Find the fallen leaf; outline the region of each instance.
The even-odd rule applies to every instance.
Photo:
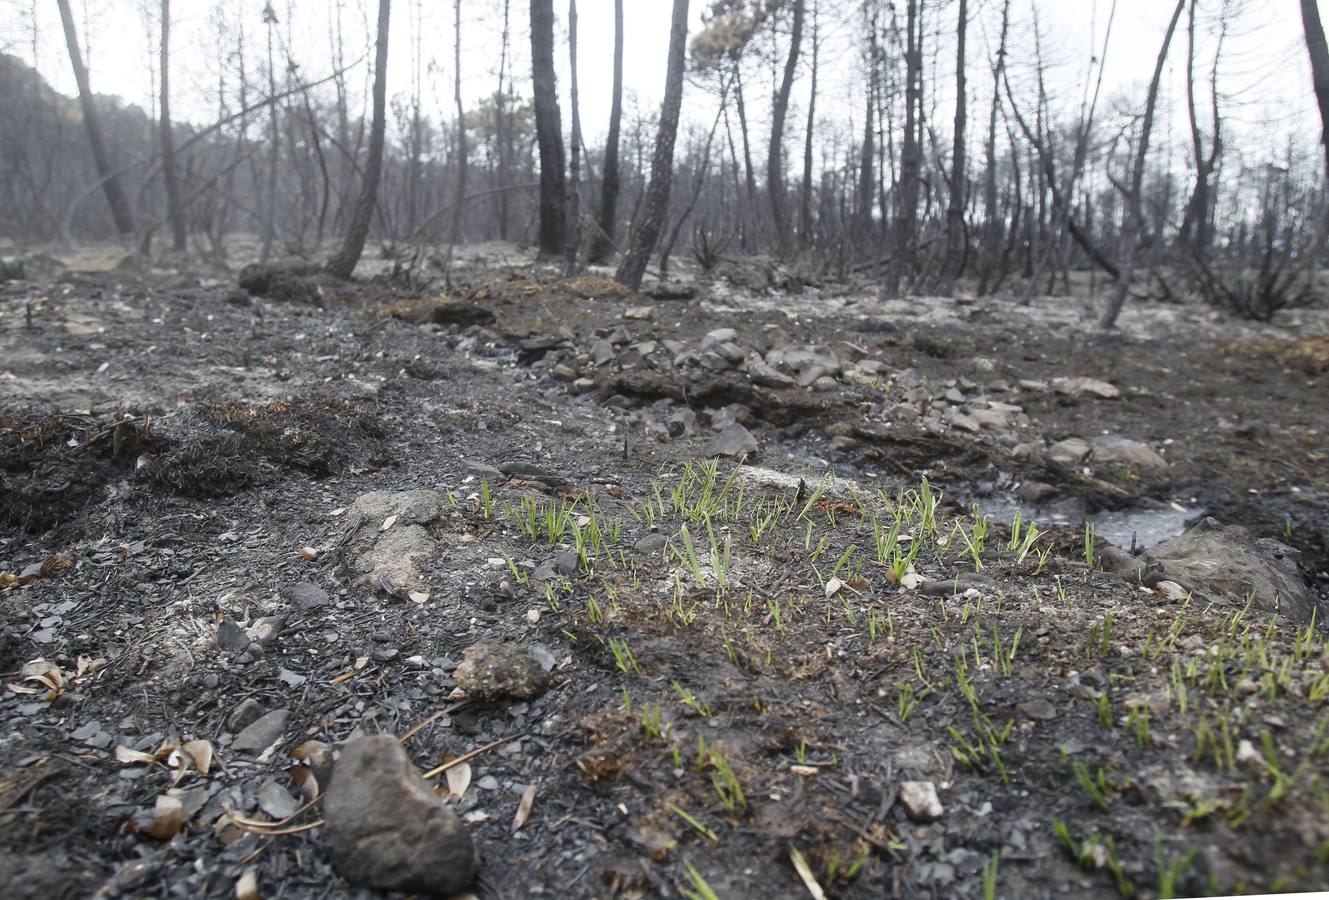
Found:
[[[182,802],[178,797],[165,794],[157,797],[152,815],[152,823],[143,831],[150,836],[163,841],[169,840],[179,833],[185,822],[185,815]]]
[[[246,869],[235,884],[235,892],[236,900],[262,900],[258,888],[256,873],[254,868]]]
[[[298,554],[301,558],[307,561],[312,561],[316,559],[318,555],[318,550],[311,546],[304,546],[299,549]]]
[[[395,513],[387,517],[382,524],[380,530],[383,531],[389,530],[395,523],[398,517]]]
[[[157,761],[155,755],[148,753],[131,749],[122,745],[116,745],[114,752],[115,759],[122,764],[151,764]]]
[[[828,599],[838,592],[845,584],[837,577],[831,577],[825,585],[825,595]]]
[[[536,795],[536,788],[533,784],[527,786],[522,795],[513,821],[512,832],[514,833],[522,828],[526,822],[530,814]]]
[[[305,766],[292,766],[286,770],[292,781],[300,790],[302,796],[307,803],[317,798],[320,792],[319,783],[312,769]]]
[[[470,784],[472,779],[472,769],[468,763],[462,763],[446,770],[446,776],[450,797],[457,800],[461,800]],[[444,759],[445,764],[450,760]]]
[[[817,880],[808,862],[797,848],[791,844],[789,854],[794,867],[807,890],[814,900],[826,900],[824,892]]]
[[[214,751],[210,742],[205,740],[193,740],[183,744],[180,749],[192,758],[195,766],[201,775],[209,774]]]
[[[412,591],[407,594],[411,600],[417,603],[423,604],[429,600],[431,595],[428,592]]]

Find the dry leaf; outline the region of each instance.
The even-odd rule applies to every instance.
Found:
[[[536,788],[534,784],[527,786],[523,793],[514,817],[512,828],[513,833],[521,829],[526,822],[530,814],[536,795]]]
[[[844,584],[838,577],[832,577],[825,584],[825,595],[828,599],[841,590]]]
[[[302,796],[306,802],[311,802],[318,797],[320,790],[318,781],[312,769],[304,766],[292,766],[286,770],[292,781],[300,790]]]
[[[152,824],[144,831],[150,836],[163,841],[169,840],[179,833],[185,822],[185,816],[182,801],[177,797],[164,794],[157,797],[152,816]]]
[[[151,764],[157,761],[155,755],[148,753],[131,749],[122,745],[116,745],[114,752],[115,759],[122,764]]]
[[[789,853],[791,861],[804,885],[814,900],[826,900],[824,892],[817,880],[809,864],[797,848],[791,845]]]
[[[468,763],[462,763],[446,770],[446,777],[450,796],[454,799],[461,800],[470,784],[472,779],[472,769]],[[445,764],[450,760],[444,759]]]
[[[417,603],[423,604],[429,600],[431,595],[427,592],[416,591],[412,591],[407,594],[411,600]]]
[[[236,900],[262,900],[259,892],[255,870],[251,868],[246,870],[235,883],[235,892]]]
[[[307,561],[312,561],[316,559],[318,555],[318,550],[311,546],[304,546],[299,549],[298,554],[301,558]]]
[[[193,740],[182,745],[180,749],[192,758],[195,766],[201,775],[208,775],[213,757],[213,748],[210,742],[205,740]]]
[[[385,531],[391,528],[397,520],[398,516],[394,514],[387,517],[382,524],[380,531]]]

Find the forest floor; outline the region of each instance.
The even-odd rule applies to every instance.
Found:
[[[395,734],[421,771],[479,750],[437,779],[477,848],[477,897],[1151,897],[1329,888],[1329,645],[1318,624],[1329,587],[1329,313],[1305,311],[1267,326],[1232,321],[1198,305],[1132,305],[1115,334],[1097,332],[1091,298],[878,300],[868,283],[806,283],[756,261],[627,295],[600,274],[564,282],[512,246],[481,245],[460,256],[450,292],[401,290],[375,279],[317,288],[303,303],[238,291],[234,272],[112,267],[89,253],[0,284],[0,873],[6,896],[368,896],[335,869],[318,803],[335,749],[359,734]],[[1145,554],[1207,514],[1231,552],[1186,563]],[[479,642],[522,677],[495,686],[457,668]]]

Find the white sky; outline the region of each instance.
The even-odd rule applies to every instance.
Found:
[[[1297,0],[1201,0],[1202,17],[1224,3],[1243,7],[1232,28],[1220,77],[1228,119],[1242,132],[1242,151],[1281,154],[1292,131],[1305,143],[1319,135]],[[150,107],[155,71],[157,2],[153,0],[72,0],[86,52],[90,52],[94,89]],[[207,121],[215,105],[219,8],[229,23],[243,20],[248,34],[250,71],[256,73],[263,43],[262,0],[173,0],[173,107],[177,118]],[[1037,7],[1051,89],[1066,106],[1078,101],[1092,39],[1100,41],[1112,0],[1012,0],[1011,66],[1017,73],[1033,59],[1032,9]],[[393,6],[389,77],[389,95],[410,92],[414,19],[420,13],[425,76],[424,109],[436,117],[452,119],[452,4],[446,0],[397,0]],[[856,0],[819,0],[822,11],[818,127],[832,129],[861,119],[863,79],[857,67],[863,33]],[[1172,7],[1166,0],[1117,0],[1117,17],[1107,57],[1105,99],[1127,90],[1138,105]],[[0,49],[31,63],[35,55],[39,71],[62,92],[73,94],[74,87],[55,3],[50,0],[0,0]],[[593,146],[606,129],[610,102],[613,35],[612,0],[579,0],[581,110],[586,141]],[[626,0],[625,94],[637,96],[643,110],[654,110],[662,95],[671,3],[667,0]],[[462,0],[463,92],[468,104],[494,91],[503,0]],[[272,0],[307,78],[330,72],[329,23],[336,0]],[[969,78],[973,103],[985,105],[990,87],[987,58],[995,39],[1001,0],[970,0]],[[936,31],[939,130],[950,131],[955,0],[929,0],[930,32]],[[1164,123],[1171,123],[1175,140],[1184,139],[1184,15],[1169,58]],[[342,0],[347,58],[372,55],[375,0]],[[526,0],[510,0],[517,92],[530,94]],[[753,67],[746,83],[757,149],[765,144],[764,109],[768,107],[774,72]],[[685,121],[709,124],[715,101],[691,85],[685,94]],[[560,32],[556,39],[565,130],[568,126],[564,0],[555,0]],[[803,126],[809,69],[801,66],[791,121],[790,152]],[[691,33],[698,31],[705,0],[692,0]],[[367,62],[350,75],[353,90],[365,85]],[[975,135],[985,126],[985,114],[974,108],[969,119]],[[1206,73],[1210,39],[1206,38],[1198,59]],[[1329,0],[1319,0],[1323,12],[1329,12]]]

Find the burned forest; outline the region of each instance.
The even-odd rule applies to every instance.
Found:
[[[1171,898],[1329,891],[1329,51],[1319,0],[450,0],[62,0],[14,2],[0,13],[0,894],[18,900],[95,897],[324,898]]]

